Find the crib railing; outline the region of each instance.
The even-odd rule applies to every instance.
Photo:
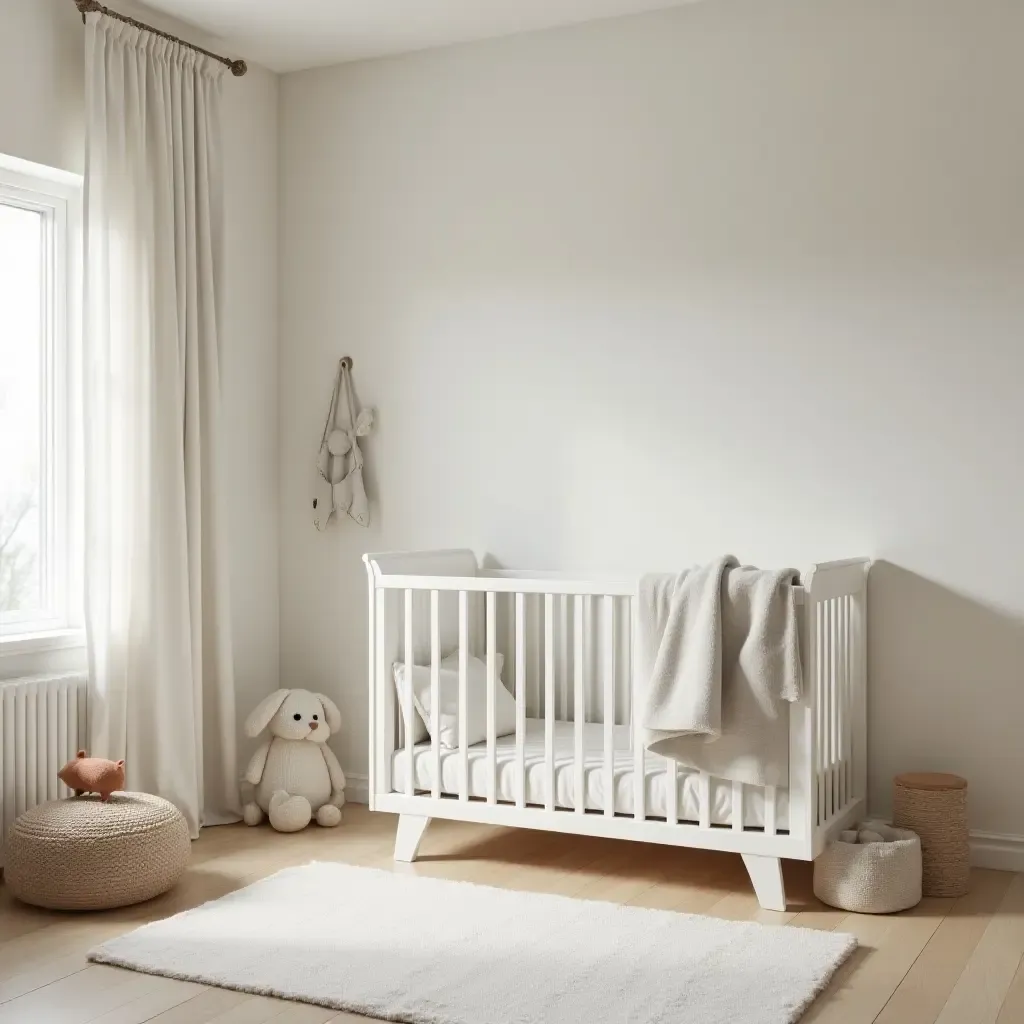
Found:
[[[861,559],[819,567],[809,575],[806,620],[805,688],[811,709],[813,793],[810,815],[814,828],[816,854],[857,808],[866,804],[867,784],[866,581],[866,564]]]
[[[799,590],[805,698],[790,714],[790,782],[786,795],[786,828],[779,827],[781,796],[774,786],[757,793],[764,815],[758,828],[745,827],[745,803],[754,788],[732,782],[730,827],[713,824],[712,790],[720,794],[723,783],[703,773],[696,776],[697,816],[685,816],[679,805],[679,765],[644,751],[635,706],[636,695],[635,580],[571,579],[532,573],[478,570],[471,552],[442,552],[425,554],[366,556],[370,618],[370,804],[377,809],[617,836],[627,822],[637,839],[809,859],[859,810],[866,791],[864,640],[864,561],[815,565]],[[411,680],[400,708],[391,672],[395,663],[430,666],[429,793],[416,786],[416,715]],[[441,660],[458,652],[458,792],[444,792],[442,767],[440,679]],[[472,794],[468,732],[469,656],[481,657],[486,666],[485,788],[482,795]],[[496,706],[500,656],[516,708],[512,799],[499,799]],[[543,721],[543,803],[528,799],[526,746],[527,716]],[[572,798],[564,808],[556,798],[556,723],[572,727]],[[586,726],[600,726],[603,807],[587,807]],[[617,728],[629,727],[632,780],[631,814],[616,808]],[[647,792],[653,765],[664,777],[664,814],[648,817]],[[402,778],[392,778],[395,751],[405,750]]]

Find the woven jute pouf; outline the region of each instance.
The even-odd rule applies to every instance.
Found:
[[[6,851],[5,880],[13,895],[25,902],[50,909],[95,910],[131,905],[157,896],[175,884],[187,866],[191,844],[185,819],[176,807],[162,798],[143,793],[116,793],[105,803],[95,796],[47,802],[20,815],[10,829]]]
[[[896,776],[894,780],[893,803],[893,825],[915,831],[921,839],[923,868],[923,895],[939,897],[957,897],[966,894],[969,888],[969,855],[967,813],[967,780],[954,775],[937,773],[909,773]]]

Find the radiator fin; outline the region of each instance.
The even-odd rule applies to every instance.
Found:
[[[0,830],[0,867],[8,830],[19,814],[40,803],[70,795],[70,790],[57,779],[57,771],[85,745],[86,727],[86,678],[79,673],[25,678],[0,682]]]

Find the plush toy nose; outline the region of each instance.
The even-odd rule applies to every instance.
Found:
[[[318,727],[318,723],[315,721],[309,722],[309,726],[311,730],[316,730]]]

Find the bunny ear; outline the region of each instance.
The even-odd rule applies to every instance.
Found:
[[[356,436],[364,436],[369,433],[373,425],[374,414],[372,409],[364,409],[359,415],[355,425],[354,432]]]
[[[341,729],[341,717],[339,709],[331,699],[322,694],[318,693],[315,695],[324,708],[327,724],[333,734]]]
[[[267,697],[255,708],[246,721],[245,730],[248,736],[255,738],[263,731],[280,708],[291,690],[285,689],[279,689]]]

